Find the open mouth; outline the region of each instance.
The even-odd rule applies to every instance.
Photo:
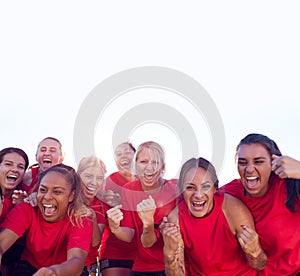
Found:
[[[49,204],[43,204],[44,211],[44,215],[48,217],[49,216],[53,216],[57,209],[57,207],[53,205]]]
[[[204,201],[192,201],[192,205],[195,210],[197,211],[201,211],[205,208],[207,201],[203,200]]]
[[[246,177],[246,184],[247,188],[252,189],[256,188],[256,187],[259,183],[259,177],[254,176],[252,177]]]
[[[85,190],[88,195],[94,195],[96,190],[96,188],[88,186],[87,185]]]
[[[48,158],[44,158],[43,161],[44,165],[45,164],[51,165],[52,164],[52,160]]]
[[[8,176],[7,174],[7,180],[10,182],[14,182],[12,183],[16,182],[16,181],[18,177],[19,176],[15,175],[9,174]]]

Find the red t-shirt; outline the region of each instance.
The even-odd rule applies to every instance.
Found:
[[[23,183],[22,182],[21,189],[21,190],[26,191],[28,195],[34,192],[37,192],[38,188],[37,185],[38,181],[39,165],[35,165],[30,168],[31,176],[31,182],[29,186]]]
[[[91,203],[90,203],[89,207],[95,211],[96,215],[97,223],[99,224],[103,224],[107,225],[108,223],[108,221],[106,217],[106,211],[110,208],[107,205],[95,197]],[[90,246],[89,252],[86,261],[85,266],[90,267],[90,265],[96,262],[97,262],[98,250],[100,245],[100,241],[98,246]]]
[[[120,240],[110,231],[109,227],[106,227],[103,234],[100,249],[100,259],[112,259],[129,260],[133,260],[136,252],[136,246],[135,242],[128,243]],[[115,172],[107,177],[105,186],[105,190],[111,190],[122,195],[122,187],[129,181],[118,172]],[[121,201],[122,203],[122,196]]]
[[[0,215],[0,223],[4,220],[6,216],[9,212],[14,206],[15,205],[13,205],[11,200],[7,198],[4,198],[3,200],[3,204],[2,211]]]
[[[79,248],[88,251],[91,242],[92,232],[92,222],[90,218],[83,218],[83,227],[71,225],[70,219],[67,216],[58,222],[49,223],[44,220],[38,207],[33,207],[29,204],[23,202],[14,207],[9,213],[4,221],[1,225],[1,228],[7,228],[13,231],[20,237],[26,232],[27,236],[26,241],[26,245],[23,253],[21,259],[27,261],[37,269],[65,262],[67,259],[67,251],[72,248]]]
[[[268,256],[268,260],[265,269],[259,275],[290,276],[295,275],[300,272],[300,218],[299,205],[295,209],[299,211],[291,212],[286,208],[285,203],[287,197],[287,193],[285,181],[277,176],[272,176],[269,182],[268,191],[263,197],[252,198],[244,195],[244,188],[240,180],[235,180],[221,187],[225,190],[225,191],[241,199],[250,210],[254,219],[257,233],[259,234],[261,246]]]
[[[124,218],[121,222],[121,226],[129,227],[135,229],[135,238],[137,243],[136,254],[134,261],[133,271],[144,272],[164,271],[163,243],[163,239],[159,231],[159,226],[162,221],[163,217],[167,216],[176,205],[176,199],[178,195],[177,180],[173,179],[166,181],[161,190],[155,193],[151,194],[152,197],[155,201],[157,207],[154,216],[154,223],[157,240],[151,248],[144,248],[141,242],[141,237],[143,230],[143,225],[137,211],[131,211],[136,209],[136,205],[143,200],[148,198],[150,194],[145,193],[142,188],[140,180],[136,180],[128,183],[124,186],[122,197],[124,197]]]
[[[192,275],[224,276],[257,275],[257,271],[249,266],[244,253],[241,248],[236,238],[232,232],[228,224],[222,209],[224,194],[217,192],[214,197],[214,206],[212,211],[208,216],[200,218],[193,217],[189,212],[188,208],[185,201],[181,201],[178,207],[179,213],[179,222],[182,235],[184,242],[185,254],[189,261],[189,269]]]

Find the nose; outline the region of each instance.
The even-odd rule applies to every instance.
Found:
[[[47,191],[44,195],[44,199],[51,199],[52,197],[51,192]]]
[[[197,189],[196,191],[195,189],[194,195],[197,199],[198,198],[202,197],[203,193],[202,189]]]
[[[255,164],[251,163],[250,163],[248,164],[247,164],[246,168],[246,172],[249,172],[247,173],[252,172],[255,170]]]

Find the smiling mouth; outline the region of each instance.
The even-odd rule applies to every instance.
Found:
[[[44,164],[52,164],[52,160],[48,158],[44,158],[43,161]]]
[[[57,209],[57,207],[53,205],[47,204],[43,204],[44,212],[45,216],[52,216],[54,214]]]
[[[18,177],[15,175],[7,175],[7,180],[11,181],[16,182],[16,181]]]
[[[256,188],[259,183],[259,177],[254,176],[252,177],[246,177],[246,185],[248,189],[252,189]]]
[[[205,200],[203,201],[194,201],[192,202],[192,206],[197,209],[203,209],[205,207],[206,201]]]

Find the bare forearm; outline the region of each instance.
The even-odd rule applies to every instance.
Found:
[[[166,275],[169,276],[184,276],[185,274],[185,265],[184,260],[183,245],[180,245],[177,250],[173,256],[164,256],[165,270]]]
[[[267,256],[263,250],[261,249],[259,253],[255,256],[249,255],[251,254],[246,254],[246,257],[248,262],[251,267],[259,271],[264,269],[265,266],[267,261]]]
[[[146,248],[152,247],[153,245],[157,240],[156,233],[155,235],[154,229],[154,225],[149,225],[151,226],[144,226],[143,231],[141,237],[141,241],[142,245]]]
[[[57,276],[79,275],[77,276],[81,275],[82,271],[83,271],[84,263],[81,258],[74,258],[58,265],[54,265],[47,268],[51,269]]]
[[[111,229],[111,232],[119,239],[126,242],[131,242],[133,238],[134,234],[134,230],[126,227],[119,227],[115,229]]]

